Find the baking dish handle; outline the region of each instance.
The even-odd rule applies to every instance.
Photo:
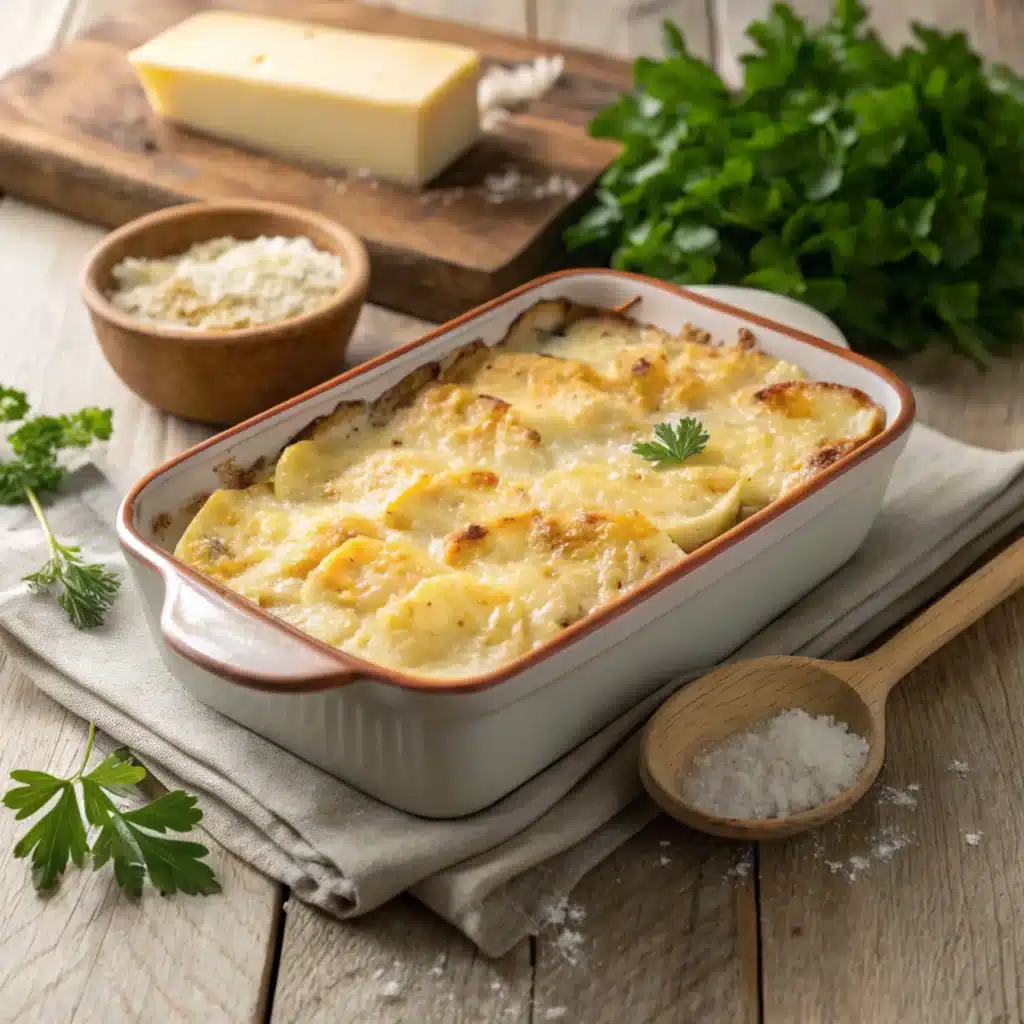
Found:
[[[263,690],[333,688],[353,681],[358,674],[341,666],[334,658],[313,648],[284,630],[256,623],[233,603],[181,576],[168,574],[160,621],[164,642],[179,655],[200,669],[240,684]]]

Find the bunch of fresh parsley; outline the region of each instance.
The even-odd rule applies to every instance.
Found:
[[[58,460],[60,451],[70,447],[83,448],[98,440],[108,440],[112,431],[112,410],[89,407],[71,415],[54,416],[40,415],[29,417],[30,405],[24,392],[0,385],[0,423],[20,423],[6,438],[11,454],[7,459],[0,456],[0,504],[29,503],[46,536],[51,556],[39,570],[24,578],[34,590],[47,592],[56,585],[58,600],[75,626],[85,628],[101,625],[119,589],[120,579],[100,564],[84,562],[79,547],[59,542],[54,535],[41,504],[40,496],[56,490],[64,480],[65,470]]]
[[[1004,66],[985,66],[961,33],[944,34],[915,24],[913,45],[891,53],[868,27],[861,0],[837,0],[830,20],[812,29],[784,3],[747,30],[757,50],[744,58],[743,89],[733,94],[711,68],[688,52],[678,28],[665,23],[666,59],[639,58],[634,65],[635,89],[599,113],[590,125],[592,135],[620,140],[624,149],[601,179],[594,206],[568,231],[567,242],[619,267],[682,283],[739,283],[802,299],[833,316],[856,348],[912,351],[945,341],[980,363],[1024,336],[1024,81]]]
[[[16,812],[16,819],[25,819],[52,803],[49,811],[37,820],[15,846],[14,854],[18,859],[31,856],[33,883],[40,892],[55,887],[70,861],[81,868],[88,854],[96,871],[111,861],[117,884],[131,896],[139,896],[147,873],[154,887],[166,896],[175,892],[208,895],[222,891],[211,868],[201,860],[210,851],[198,843],[165,838],[166,831],[188,832],[203,818],[195,797],[180,791],[170,792],[137,809],[122,812],[111,799],[146,778],[146,770],[134,762],[126,750],[117,750],[86,774],[86,770],[96,730],[90,722],[87,746],[79,770],[70,778],[60,778],[44,772],[16,770],[10,775],[19,784],[4,795],[3,804]],[[91,843],[87,825],[95,831]]]

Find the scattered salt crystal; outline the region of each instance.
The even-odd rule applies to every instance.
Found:
[[[866,857],[862,855],[852,855],[847,862],[848,868],[848,872],[851,878],[855,878],[858,874],[866,870],[870,867],[870,860]]]
[[[565,1017],[568,1012],[568,1008],[565,1006],[560,1006],[556,1007],[551,1007],[546,1009],[544,1015],[544,1020],[559,1020]]]
[[[440,953],[435,963],[431,968],[429,973],[434,977],[440,977],[444,972],[447,962],[447,953]]]
[[[514,200],[529,199],[542,199],[548,197],[562,196],[573,200],[580,192],[580,185],[569,177],[553,173],[546,180],[540,181],[515,167],[508,166],[499,171],[485,175],[480,192],[486,202],[492,205],[500,205]]]
[[[372,976],[373,980],[378,980],[383,977],[385,972],[383,968],[379,968],[374,971]]]
[[[578,964],[579,954],[584,938],[580,932],[567,929],[563,929],[556,938],[556,947],[563,956],[572,965]]]
[[[980,844],[983,834],[982,832],[967,832],[965,835],[965,841],[969,846],[976,847]]]
[[[578,904],[570,904],[567,897],[562,897],[554,903],[543,909],[541,915],[543,924],[561,929],[555,937],[555,946],[569,963],[574,964],[578,963],[578,952],[583,940],[582,934],[567,925],[579,925],[586,917],[586,910]]]
[[[672,863],[671,858],[663,855],[659,857],[659,866],[666,866]]]
[[[285,899],[282,904],[281,909],[283,913],[287,914],[289,911],[291,903],[290,899]]]
[[[948,771],[955,774],[962,779],[969,773],[969,766],[967,761],[954,758],[950,763],[948,767]]]
[[[491,990],[496,992],[502,990],[502,983],[499,981],[493,981],[490,986]]]
[[[685,796],[695,807],[718,816],[751,819],[781,817],[824,804],[850,787],[861,771],[868,756],[868,743],[830,715],[812,716],[801,709],[788,709],[732,737],[694,761],[694,771],[682,780]]]
[[[482,111],[480,121],[481,127],[484,132],[492,132],[509,119],[511,115],[510,111],[503,108],[498,107],[488,110]]]
[[[500,65],[491,66],[481,77],[478,87],[478,105],[484,130],[489,130],[508,117],[509,110],[544,96],[560,77],[564,68],[564,59],[560,56],[542,56],[531,61],[507,67]]]
[[[880,802],[902,807],[913,808],[917,806],[917,793],[920,787],[916,785],[912,785],[903,790],[890,786],[884,786],[879,796]]]
[[[875,858],[882,861],[889,861],[895,854],[909,845],[909,841],[903,836],[892,836],[894,837],[882,839],[872,847],[872,853]]]
[[[565,923],[567,909],[568,907],[568,899],[563,897],[542,911],[543,921],[548,924],[557,926]]]
[[[575,924],[581,923],[586,917],[585,908],[578,904],[571,904],[567,897],[562,897],[541,912],[544,923],[556,926],[569,922]]]
[[[389,981],[382,987],[381,992],[382,996],[387,999],[393,999],[397,998],[401,990],[401,986],[399,982],[395,981]]]
[[[726,873],[725,878],[744,878],[748,876],[753,866],[753,858],[751,853],[748,849],[740,858]]]
[[[872,866],[873,861],[885,863],[891,860],[896,854],[910,845],[910,839],[904,834],[894,827],[886,827],[877,835],[867,853],[854,854],[844,861],[826,860],[825,864],[831,874],[844,874],[849,881],[854,881]]]

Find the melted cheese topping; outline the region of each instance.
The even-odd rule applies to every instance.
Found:
[[[515,322],[504,342],[492,349],[470,345],[442,367],[422,368],[372,405],[346,403],[282,452],[270,482],[212,494],[176,547],[177,557],[327,644],[380,664],[433,677],[481,675],[521,655],[672,565],[859,446],[885,426],[881,409],[854,388],[807,380],[800,369],[758,351],[748,331],[730,345],[714,345],[705,333],[688,327],[678,335],[559,300],[540,303]],[[676,466],[657,468],[631,452],[634,442],[651,439],[656,423],[696,416],[711,437],[703,452]]]

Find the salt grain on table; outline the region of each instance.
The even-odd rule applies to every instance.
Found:
[[[916,785],[910,785],[904,789],[888,786],[883,787],[879,796],[879,802],[889,804],[901,807],[917,808],[917,793],[920,787]]]
[[[580,904],[570,904],[568,897],[562,897],[543,911],[543,919],[544,923],[557,926],[569,922],[573,924],[579,924],[586,918],[586,910]]]
[[[983,833],[979,832],[969,832],[965,834],[965,841],[969,846],[976,847],[980,844]]]
[[[550,1021],[563,1019],[567,1014],[568,1008],[564,1006],[559,1006],[557,1007],[551,1007],[545,1010],[544,1019]]]
[[[822,805],[849,788],[863,769],[868,757],[868,743],[830,715],[812,716],[801,709],[788,709],[732,737],[694,760],[694,769],[683,781],[684,796],[694,807],[717,816],[760,820],[785,816]]]
[[[579,953],[584,939],[580,932],[569,929],[565,929],[558,934],[555,941],[556,947],[566,961],[573,965],[577,964],[579,960]]]
[[[969,773],[969,766],[966,761],[958,759],[953,759],[948,766],[948,771],[955,774],[962,779]]]
[[[894,827],[885,827],[876,837],[867,853],[855,854],[842,861],[826,860],[825,863],[831,874],[843,874],[850,881],[854,881],[871,867],[874,862],[887,863],[899,852],[910,846],[910,839],[904,834]]]
[[[731,879],[735,878],[742,879],[747,877],[752,869],[753,865],[753,859],[752,854],[748,849],[740,858],[725,874],[725,879]]]

